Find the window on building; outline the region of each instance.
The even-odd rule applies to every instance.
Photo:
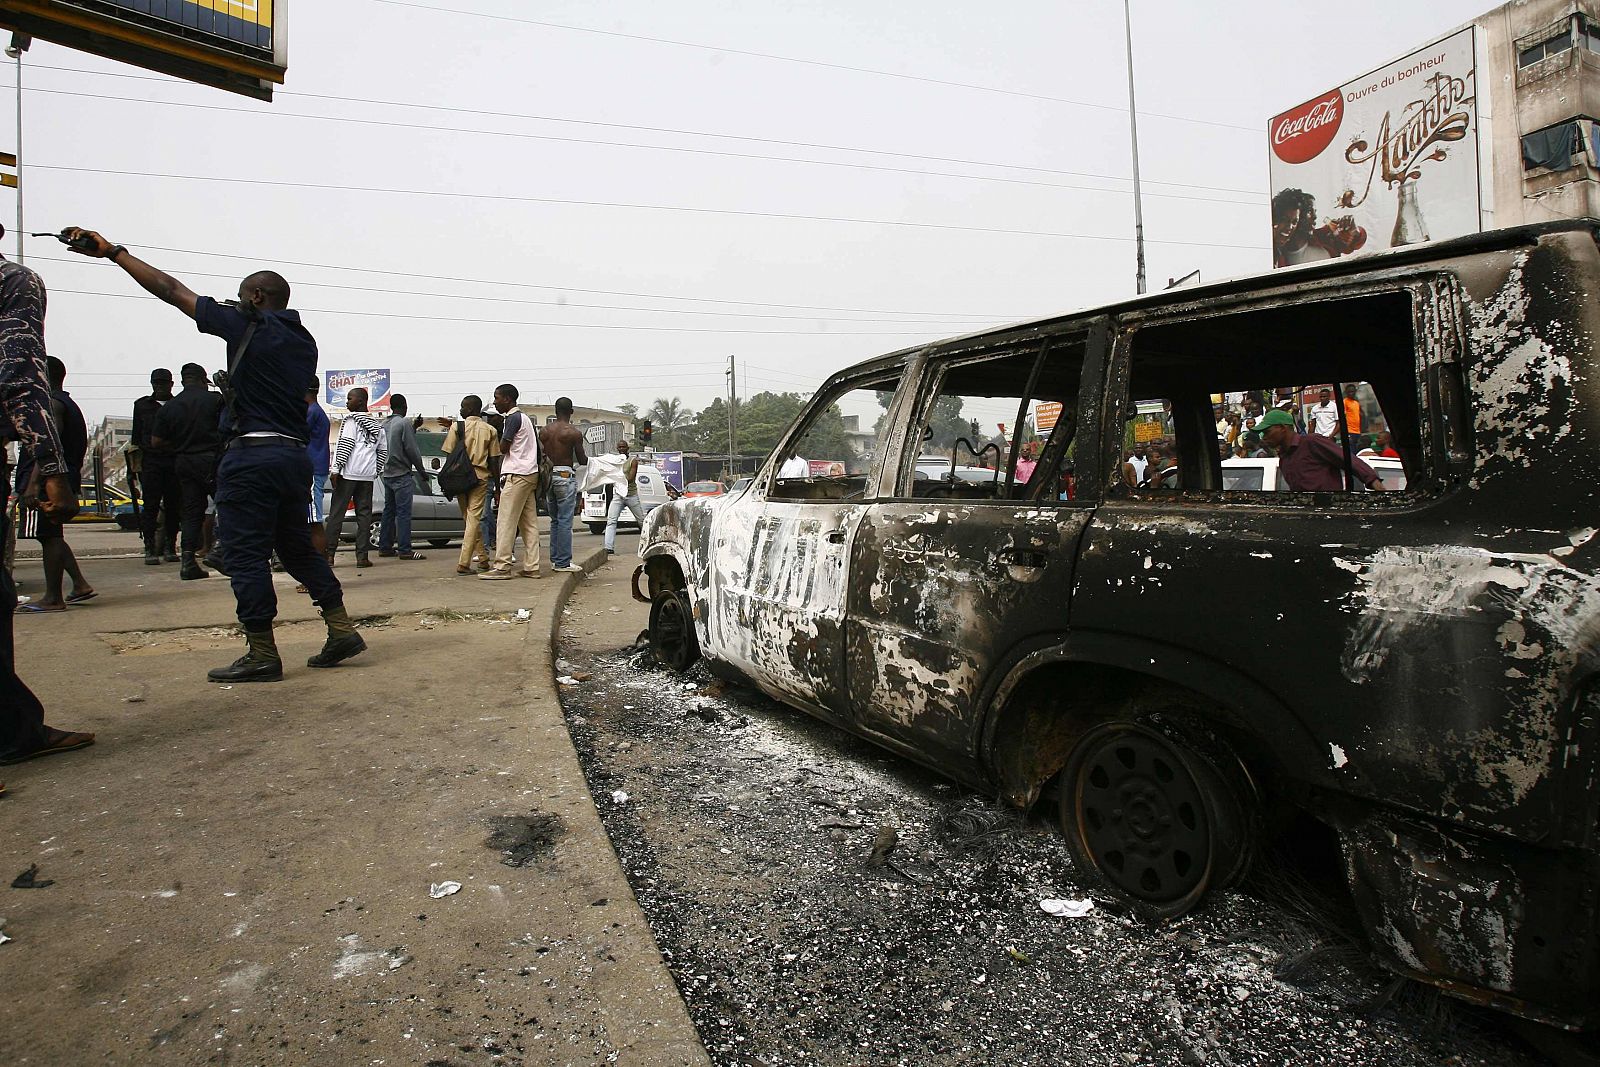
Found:
[[[1578,166],[1586,160],[1585,147],[1587,133],[1594,124],[1592,119],[1576,118],[1525,135],[1520,139],[1524,171],[1540,170],[1563,171]]]
[[[1577,17],[1568,18],[1565,25],[1558,33],[1535,44],[1520,50],[1518,56],[1518,68],[1528,67],[1544,59],[1568,51],[1574,46],[1575,32],[1582,30]]]

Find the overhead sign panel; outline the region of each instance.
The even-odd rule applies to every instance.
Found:
[[[282,83],[287,64],[285,21],[287,0],[0,0],[0,24],[65,46],[262,99],[270,99],[273,83]]]
[[[368,411],[389,411],[391,388],[391,373],[389,369],[358,369],[354,370],[329,370],[324,372],[325,386],[325,404],[335,408],[347,408],[347,394],[351,389],[362,388],[368,391]]]
[[[1280,267],[1475,233],[1481,228],[1476,63],[1474,31],[1471,27],[1272,118],[1268,126],[1274,266]]]

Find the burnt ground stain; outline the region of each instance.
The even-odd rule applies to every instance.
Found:
[[[489,821],[491,832],[484,842],[485,847],[504,853],[502,863],[508,867],[519,868],[553,851],[555,845],[567,832],[564,821],[557,815],[536,810],[527,815],[491,817]]]

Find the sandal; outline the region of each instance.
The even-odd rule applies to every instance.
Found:
[[[65,603],[70,604],[77,604],[86,602],[95,598],[98,596],[97,591],[90,590],[83,593],[74,593],[67,595],[64,599]]]
[[[64,612],[66,608],[65,604],[58,606],[45,606],[34,603],[18,604],[14,610],[15,614],[30,614]]]
[[[71,732],[47,728],[47,740],[37,748],[24,751],[15,750],[0,755],[0,764],[15,764],[38,757],[67,752],[93,744],[95,740],[95,733]]]

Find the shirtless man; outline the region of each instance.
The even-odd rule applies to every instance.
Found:
[[[588,464],[581,431],[572,424],[573,404],[569,397],[560,397],[555,403],[556,421],[540,430],[540,448],[552,464],[552,484],[549,491],[549,508],[551,516],[550,556],[555,572],[583,572],[583,568],[574,565],[572,561],[572,529],[578,493],[576,467]]]

